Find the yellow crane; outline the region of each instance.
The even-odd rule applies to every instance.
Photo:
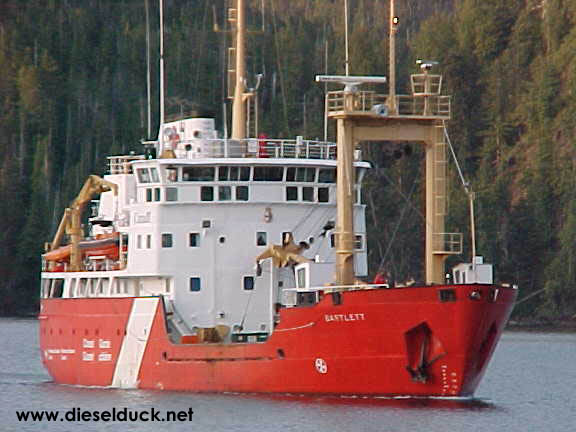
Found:
[[[65,210],[56,233],[51,243],[47,244],[46,252],[53,250],[60,247],[65,233],[70,237],[70,271],[79,271],[81,268],[81,256],[79,248],[79,244],[82,236],[81,219],[82,214],[88,202],[95,196],[104,192],[113,191],[114,195],[117,196],[118,188],[116,184],[103,179],[96,175],[90,175],[85,182],[79,193],[69,206]]]

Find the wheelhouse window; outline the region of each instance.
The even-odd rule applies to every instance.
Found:
[[[254,172],[253,181],[282,181],[283,179],[284,168],[275,166],[261,166],[259,167],[254,167]]]
[[[213,201],[214,199],[214,187],[210,186],[202,186],[201,189],[201,201]]]
[[[321,168],[319,169],[318,178],[318,182],[321,183],[335,183],[336,181],[336,169],[334,168]]]
[[[174,182],[178,181],[178,169],[175,167],[169,167],[167,168],[166,169],[166,176],[168,181],[170,182]]]
[[[151,180],[148,168],[137,168],[136,171],[139,183],[149,183],[152,181]]]
[[[250,181],[250,167],[246,166],[220,166],[218,169],[218,181]]]
[[[190,292],[197,292],[201,291],[201,279],[198,277],[191,277],[189,281],[189,288]]]
[[[152,167],[151,169],[150,167],[150,177],[152,182],[155,183],[159,183],[160,181],[158,172],[157,168]]]
[[[214,181],[215,177],[215,167],[192,166],[194,167],[184,167],[182,171],[182,181]]]
[[[307,167],[291,167],[287,169],[286,176],[286,181],[291,182],[314,182],[316,175],[316,169]]]
[[[169,248],[173,247],[173,237],[171,233],[163,233],[161,239],[163,248]]]

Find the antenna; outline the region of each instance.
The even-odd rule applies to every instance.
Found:
[[[397,114],[396,91],[396,52],[395,48],[396,44],[396,36],[399,19],[395,14],[395,0],[390,0],[390,17],[389,40],[389,75],[390,79],[389,88],[388,109],[390,114]]]
[[[163,148],[163,130],[165,118],[165,106],[164,97],[165,91],[164,68],[164,42],[163,19],[163,0],[159,0],[160,28],[160,134],[159,138],[160,148],[160,154],[162,154]]]
[[[145,0],[146,26],[146,47],[147,69],[147,140],[151,140],[151,67],[150,44],[150,28],[149,5],[149,0]]]

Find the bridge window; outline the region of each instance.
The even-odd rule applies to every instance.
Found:
[[[321,183],[335,183],[336,181],[336,169],[334,168],[320,168],[319,171],[318,178],[318,182]]]
[[[198,277],[191,277],[189,282],[189,286],[190,292],[197,292],[201,291],[201,279]]]
[[[193,166],[195,167],[184,167],[182,174],[182,181],[214,181],[215,175],[215,168],[213,167]]]
[[[138,168],[136,171],[139,183],[150,183],[151,181],[150,175],[148,169],[149,168]]]
[[[166,169],[166,176],[168,181],[171,182],[176,182],[178,179],[178,168],[173,167],[169,167],[167,168]]]
[[[236,189],[236,200],[241,201],[248,201],[249,199],[249,191],[248,186],[237,186]]]
[[[246,166],[222,166],[218,168],[218,181],[250,181],[250,167]]]
[[[253,181],[283,181],[283,176],[284,168],[275,166],[263,166],[259,167],[254,167],[254,176]]]
[[[159,183],[160,181],[157,168],[150,168],[150,177],[152,182],[155,183]]]
[[[307,167],[292,167],[287,169],[286,181],[293,182],[314,182],[316,174],[316,169]]]
[[[326,203],[329,202],[329,188],[325,187],[319,187],[318,190],[318,201],[322,203]]]

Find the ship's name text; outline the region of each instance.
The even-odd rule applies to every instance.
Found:
[[[324,316],[326,322],[345,322],[360,321],[364,321],[365,317],[364,313],[349,313],[347,314],[325,314]]]

